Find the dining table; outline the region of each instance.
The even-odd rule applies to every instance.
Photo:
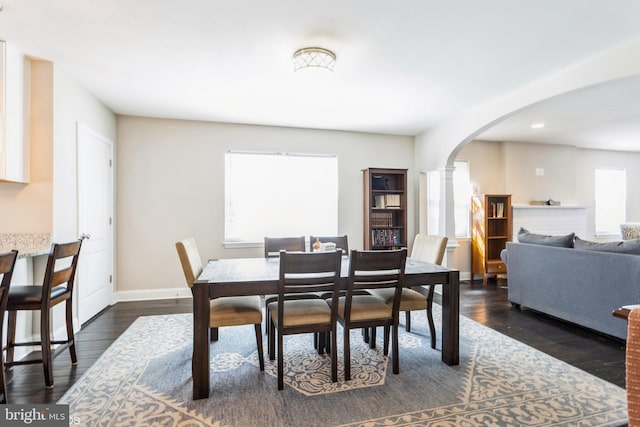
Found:
[[[192,364],[193,400],[208,398],[210,394],[210,356],[209,337],[210,299],[221,297],[276,294],[278,290],[279,272],[279,258],[241,258],[209,260],[192,287],[193,301],[193,347]],[[442,284],[441,302],[442,310],[442,348],[441,361],[448,365],[459,365],[459,271],[407,257],[403,287]],[[341,289],[347,289],[349,270],[349,256],[344,256],[342,260],[340,284]]]

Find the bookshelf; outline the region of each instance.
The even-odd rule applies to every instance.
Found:
[[[368,168],[363,170],[364,186],[364,250],[380,250],[407,247],[407,169]]]
[[[483,276],[483,285],[486,285],[489,276],[507,273],[507,269],[500,257],[500,252],[506,247],[506,243],[512,239],[512,218],[511,195],[502,194],[472,196],[472,249],[471,253],[472,281],[476,273]]]

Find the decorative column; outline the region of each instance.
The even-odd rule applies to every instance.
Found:
[[[449,237],[448,238],[445,260],[442,265],[447,265],[447,260],[452,259],[453,252],[458,246],[455,231],[455,206],[454,199],[453,178],[454,166],[447,165],[439,169],[440,182],[439,227],[438,234]]]

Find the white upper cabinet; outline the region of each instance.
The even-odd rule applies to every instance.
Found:
[[[0,41],[0,181],[24,183],[29,183],[29,169],[30,113],[30,62],[24,53],[11,44]]]

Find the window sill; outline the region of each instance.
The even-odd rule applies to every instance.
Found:
[[[262,248],[264,244],[264,242],[248,242],[244,241],[240,242],[228,241],[230,242],[227,241],[223,242],[223,244],[224,248],[228,249],[232,249],[255,248]]]

